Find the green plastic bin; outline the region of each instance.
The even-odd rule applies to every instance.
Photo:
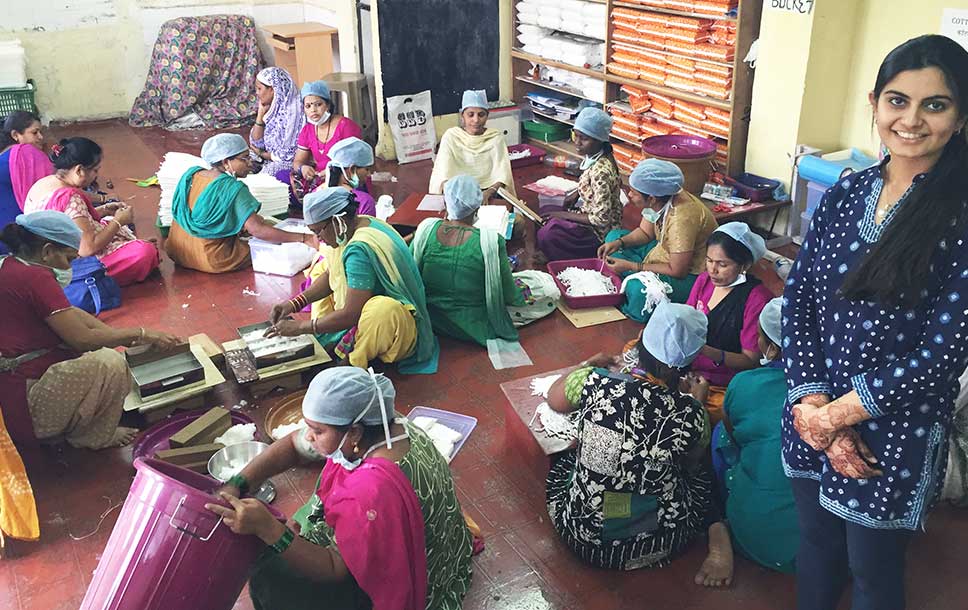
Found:
[[[27,87],[19,88],[0,88],[0,117],[4,117],[16,111],[21,110],[31,112],[36,114],[38,110],[34,100],[35,87],[32,80],[27,80]]]
[[[569,126],[559,123],[553,123],[534,120],[522,121],[523,130],[530,137],[545,142],[550,142],[563,140],[569,138],[571,130]]]

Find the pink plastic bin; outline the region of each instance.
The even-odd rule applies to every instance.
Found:
[[[563,299],[569,308],[576,309],[613,306],[621,305],[624,297],[619,291],[621,286],[621,279],[606,266],[603,267],[601,259],[584,259],[552,261],[547,264],[548,273],[552,276],[561,293]],[[557,278],[557,274],[569,267],[574,267],[598,271],[611,279],[616,288],[616,293],[595,296],[577,297],[568,296],[565,287]]]
[[[156,459],[137,459],[134,464],[137,473],[81,606],[81,610],[169,610],[177,608],[215,610],[229,610],[234,606],[245,583],[251,566],[266,547],[257,537],[234,535],[218,516],[203,507],[215,500],[210,494],[219,484],[211,478]],[[270,506],[270,511],[281,521],[285,517]]]
[[[529,144],[517,144],[508,147],[509,153],[516,152],[522,150],[530,150],[531,156],[519,158],[511,161],[511,165],[512,169],[517,169],[541,163],[546,155],[546,150]]]

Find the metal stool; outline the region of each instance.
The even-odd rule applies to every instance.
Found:
[[[323,79],[329,87],[332,92],[340,92],[338,108],[341,113],[359,124],[363,134],[362,139],[372,144],[376,142],[377,130],[375,111],[374,89],[368,77],[364,74],[358,73],[340,72],[326,75]]]

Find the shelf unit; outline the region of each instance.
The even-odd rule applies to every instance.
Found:
[[[514,81],[513,98],[518,103],[527,104],[526,94],[536,91],[551,91],[600,103],[566,85],[538,80],[531,73],[532,64],[562,69],[578,74],[600,79],[603,84],[605,106],[621,100],[621,86],[626,85],[652,93],[728,111],[730,115],[728,136],[716,135],[702,128],[679,123],[695,132],[706,133],[729,146],[724,170],[732,176],[744,172],[752,93],[753,73],[743,61],[753,41],[758,39],[763,0],[739,0],[737,16],[716,17],[619,0],[587,0],[606,5],[607,35],[605,42],[605,63],[609,61],[612,54],[612,9],[623,8],[679,16],[729,22],[736,26],[736,45],[733,62],[726,62],[703,59],[665,50],[649,50],[657,54],[695,60],[733,69],[733,79],[730,99],[723,100],[641,80],[627,78],[607,72],[604,66],[578,67],[550,58],[541,57],[514,47],[511,52]],[[577,155],[573,145],[568,141],[548,143],[528,138],[529,142],[543,147],[557,154]],[[513,37],[516,45],[519,26],[517,6],[519,0],[515,0],[512,15]],[[563,120],[551,115],[536,112],[541,118],[573,125],[573,121]],[[639,146],[637,142],[613,135],[612,139],[617,143]]]

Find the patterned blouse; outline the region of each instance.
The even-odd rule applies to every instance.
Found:
[[[588,367],[573,371],[566,380],[566,399],[578,408],[578,448],[563,454],[547,477],[547,496],[549,515],[561,539],[584,560],[598,567],[627,570],[663,565],[704,530],[711,499],[710,477],[700,465],[700,457],[708,445],[707,422],[703,407],[691,397],[645,380]]]
[[[581,199],[577,211],[587,215],[592,228],[600,240],[604,240],[608,232],[622,227],[623,209],[620,197],[620,177],[611,159],[602,155],[593,165],[582,173],[579,179],[578,191]]]
[[[69,202],[64,211],[69,217],[75,220],[79,218],[88,220],[94,229],[95,235],[106,229],[111,223],[111,217],[106,217],[96,220],[92,216],[84,199],[77,189],[71,189],[74,191],[70,196]],[[95,254],[98,258],[110,255],[126,244],[137,239],[134,233],[126,226],[122,225],[104,248]],[[38,199],[31,199],[29,195],[25,205],[25,211],[29,213],[35,211],[46,209],[48,200],[61,189],[56,189]]]
[[[861,262],[904,203],[904,196],[879,226],[873,219],[883,183],[882,170],[884,163],[847,177],[825,192],[784,290],[783,325],[783,353],[789,392],[783,420],[783,462],[787,475],[820,481],[820,505],[844,519],[870,528],[914,530],[923,524],[926,511],[943,484],[948,438],[959,376],[968,362],[967,313],[963,296],[968,298],[968,248],[963,237],[947,241],[939,238],[930,269],[930,280],[917,305],[909,308],[845,300],[837,293],[848,271]],[[884,475],[868,479],[844,478],[829,467],[825,453],[815,451],[802,441],[792,425],[791,406],[807,395],[822,393],[837,398],[855,389],[872,418],[854,427],[877,458]]]

